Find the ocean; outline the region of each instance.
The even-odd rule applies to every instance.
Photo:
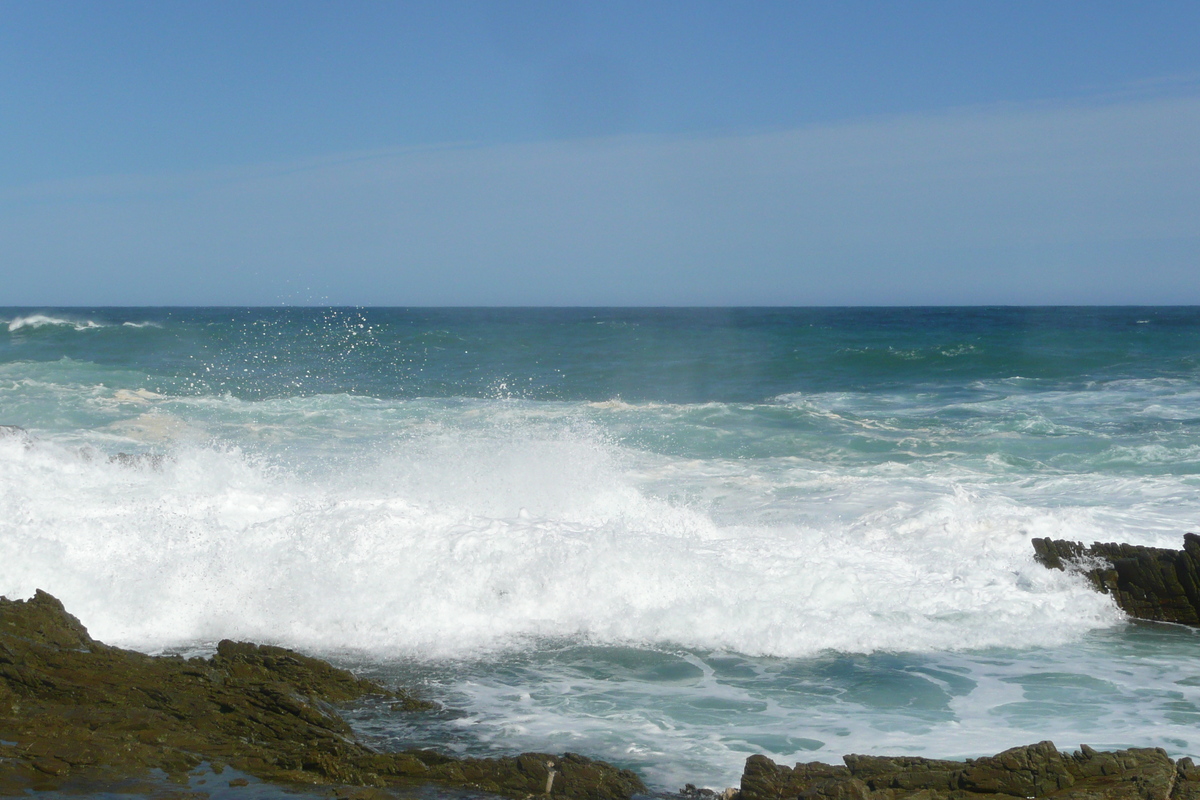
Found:
[[[570,750],[636,769],[653,789],[736,786],[746,755],[761,752],[780,762],[837,761],[847,752],[965,758],[1050,738],[1061,748],[1162,746],[1174,757],[1200,754],[1200,638],[1187,627],[1131,622],[1076,574],[1047,570],[1033,560],[1033,536],[1180,547],[1184,531],[1200,529],[1200,314],[1195,308],[973,308],[718,309],[0,308],[0,422],[26,431],[0,438],[0,594],[21,599],[41,588],[60,598],[98,640],[147,652],[209,653],[222,637],[282,644],[417,690],[446,709],[401,720],[365,706],[350,713],[357,731],[380,747],[430,746],[471,755]]]

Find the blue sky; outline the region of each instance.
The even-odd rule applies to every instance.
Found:
[[[593,3],[0,2],[0,275],[0,304],[384,304],[605,305],[1075,303],[1200,303],[1200,2]]]

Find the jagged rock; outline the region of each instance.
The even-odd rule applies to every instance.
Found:
[[[1200,769],[1195,766],[1191,758],[1182,758],[1176,764],[1177,773],[1175,785],[1171,796],[1172,800],[1200,800]]]
[[[1032,540],[1036,559],[1049,568],[1074,570],[1084,574],[1098,591],[1112,596],[1120,608],[1134,618],[1200,626],[1200,535],[1186,533],[1182,551],[1114,543],[1093,543],[1089,548],[1078,542],[1037,538]]]
[[[798,797],[804,792],[818,789],[826,785],[849,781],[852,777],[847,767],[830,765],[821,762],[799,763],[792,768],[776,764],[764,755],[752,755],[746,761],[741,781],[741,800],[781,800]]]
[[[681,800],[735,800],[740,794],[739,790],[731,787],[719,792],[709,788],[696,786],[689,783],[677,792],[675,797]],[[665,797],[670,795],[659,795]]]
[[[177,777],[206,761],[276,782],[376,788],[430,782],[521,797],[546,794],[565,800],[623,800],[646,789],[634,773],[576,755],[527,754],[502,759],[461,759],[423,750],[382,754],[359,742],[333,705],[379,695],[395,713],[410,713],[432,706],[402,691],[390,690],[321,661],[278,647],[223,641],[212,659],[147,656],[97,643],[57,599],[39,590],[29,602],[0,599],[0,796],[24,795],[27,790],[56,789],[65,783],[108,785],[158,769]]]
[[[1176,764],[1160,749],[1133,749],[1114,752],[1098,752],[1084,745],[1079,753],[1067,755],[1059,752],[1050,741],[1007,750],[995,756],[961,762],[916,758],[889,758],[855,755],[845,756],[845,767],[817,763],[799,764],[789,768],[759,755],[748,758],[742,778],[741,800],[978,800],[1010,797],[1067,800],[1195,800],[1200,797],[1200,771],[1186,758]]]
[[[1067,762],[1051,742],[1045,741],[1034,745],[1011,749],[995,756],[974,761],[959,775],[957,783],[962,789],[983,794],[1006,794],[1021,797],[1043,796],[1060,789],[1066,789],[1074,783],[1074,778],[1067,766]]]

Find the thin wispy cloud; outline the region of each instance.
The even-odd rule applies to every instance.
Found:
[[[1200,253],[1200,95],[1125,94],[1104,101],[987,106],[738,135],[606,138],[520,144],[411,148],[193,173],[98,178],[28,186],[1,193],[0,243],[16,270],[7,292],[12,302],[205,303],[232,297],[264,304],[297,299],[296,290],[339,304],[544,304],[1141,303],[1200,302],[1195,276]],[[53,299],[46,292],[48,272],[57,275]]]

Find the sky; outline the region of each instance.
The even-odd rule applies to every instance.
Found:
[[[1200,3],[1192,2],[669,2],[121,2],[0,2],[0,305],[875,305],[1200,303]]]

